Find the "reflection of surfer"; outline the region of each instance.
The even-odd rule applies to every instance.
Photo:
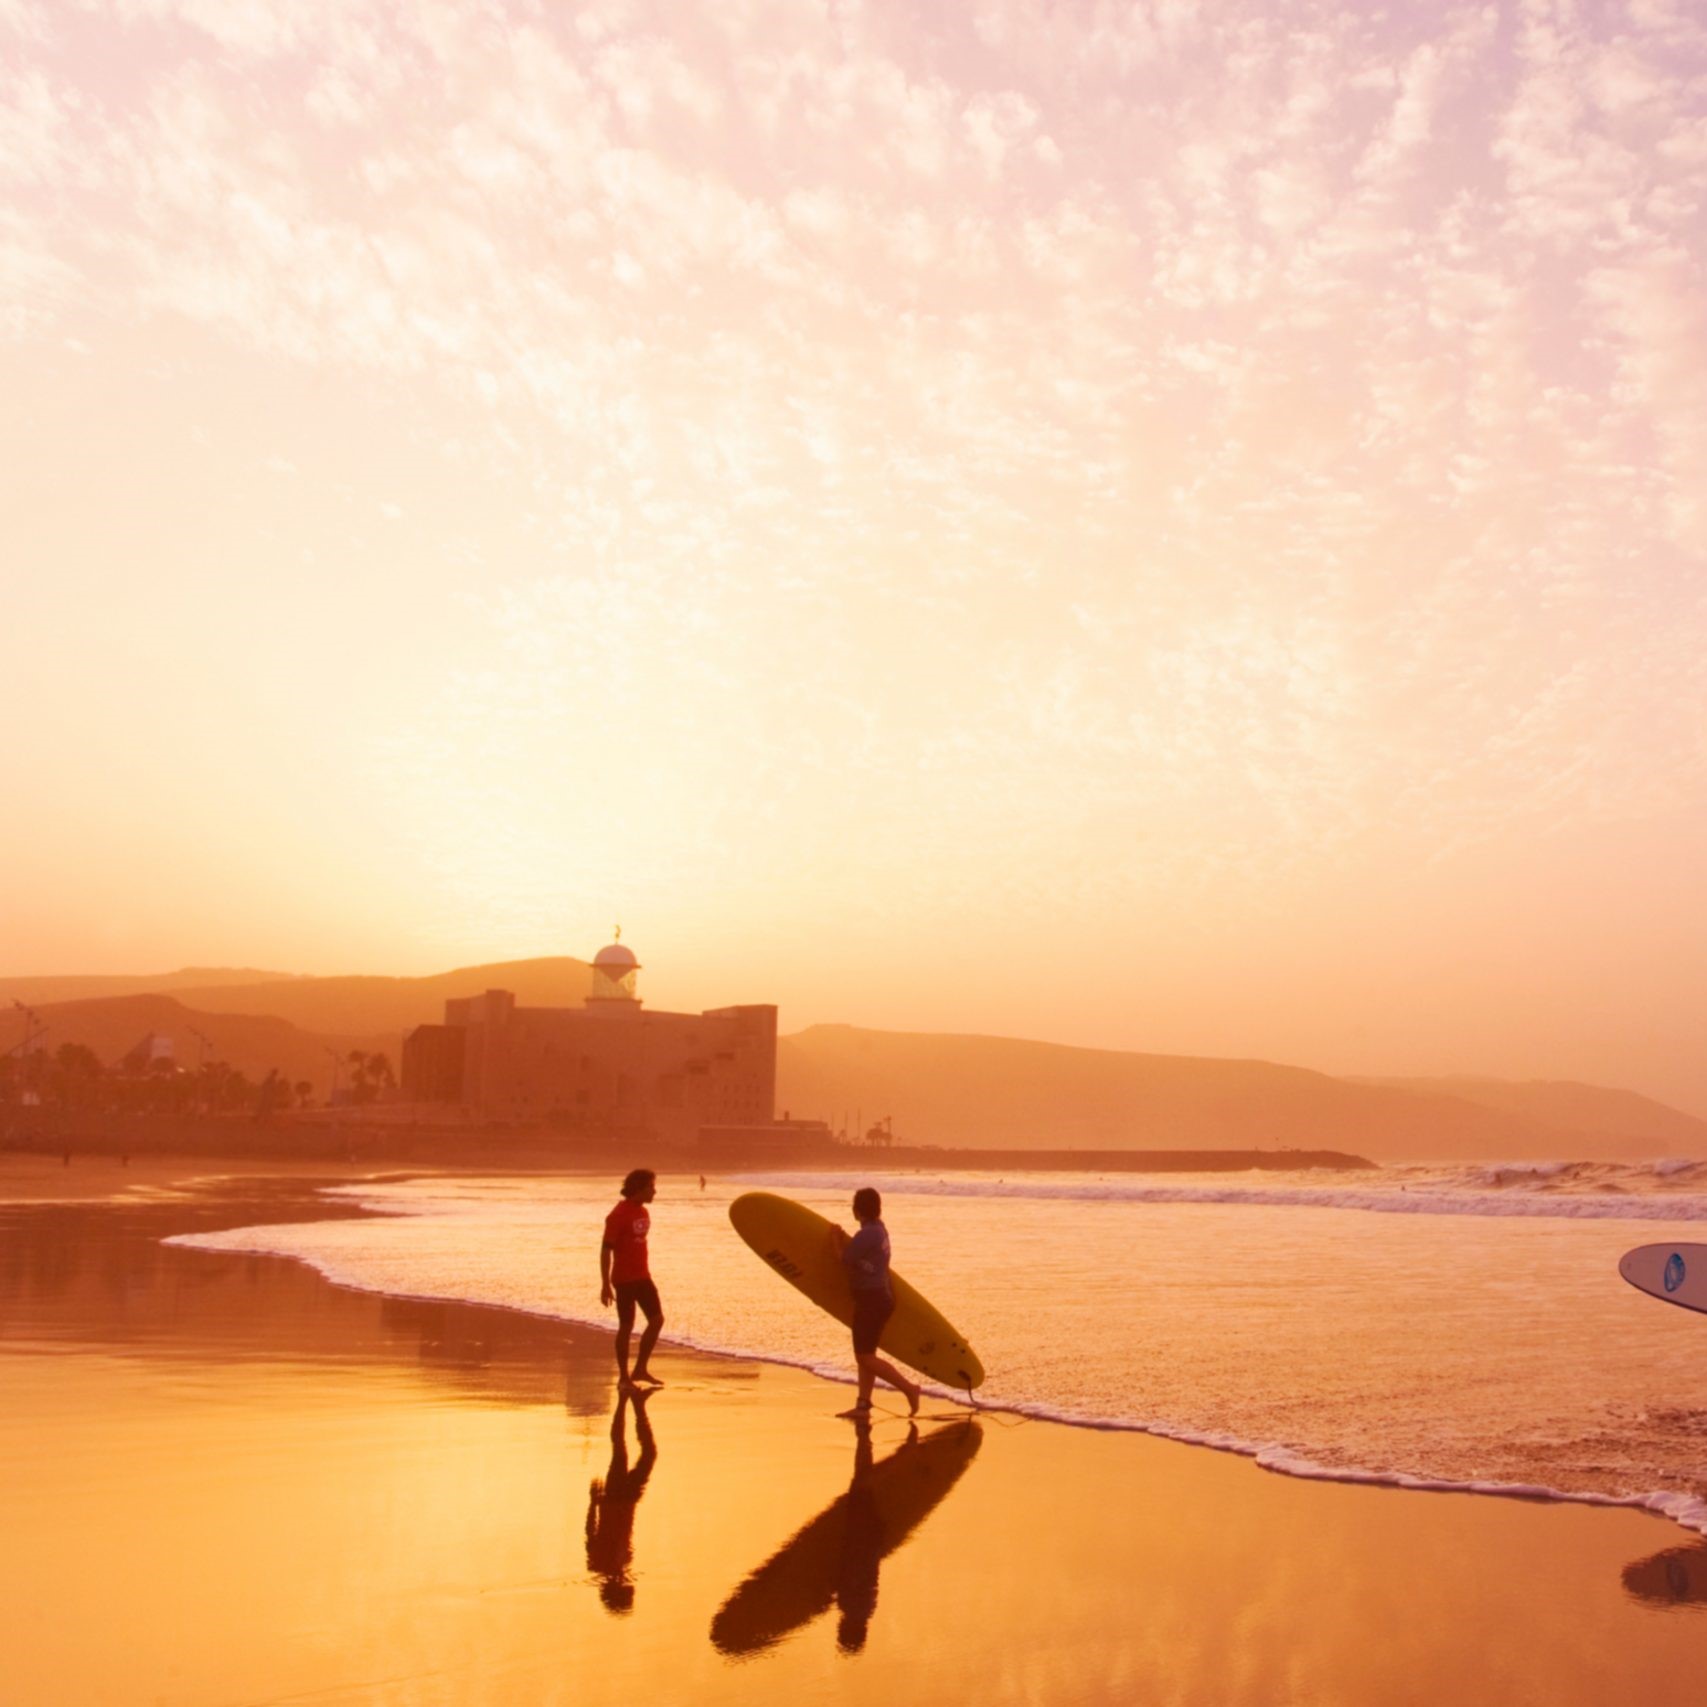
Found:
[[[877,1603],[879,1572],[883,1560],[909,1539],[965,1473],[980,1444],[979,1425],[971,1419],[920,1437],[915,1425],[908,1428],[905,1442],[881,1461],[873,1462],[871,1429],[863,1419],[856,1424],[857,1446],[852,1479],[848,1488],[742,1582],[713,1618],[710,1635],[717,1650],[734,1658],[765,1651],[835,1606],[839,1613],[837,1641],[844,1654],[862,1651]]]
[[[858,1370],[858,1399],[850,1414],[859,1416],[870,1412],[875,1381],[880,1377],[907,1396],[910,1413],[917,1413],[921,1389],[876,1355],[881,1334],[895,1308],[889,1277],[890,1241],[881,1218],[881,1198],[875,1188],[863,1187],[856,1192],[851,1206],[861,1228],[849,1239],[838,1226],[832,1230],[853,1297],[852,1339]]]
[[[856,1653],[863,1648],[877,1601],[880,1564],[886,1550],[882,1518],[873,1484],[873,1458],[870,1422],[862,1417],[857,1424],[857,1441],[854,1474],[845,1498],[842,1546],[836,1593],[839,1612],[838,1645],[843,1652]],[[912,1425],[905,1444],[886,1463],[894,1463],[918,1443],[917,1427]]]
[[[605,1478],[591,1483],[586,1522],[587,1567],[600,1581],[600,1599],[614,1615],[631,1611],[635,1594],[631,1573],[635,1509],[656,1462],[657,1453],[654,1435],[645,1408],[647,1394],[637,1391],[620,1391],[612,1426],[612,1458]],[[634,1406],[636,1435],[641,1449],[637,1461],[629,1467],[625,1420],[631,1396]]]

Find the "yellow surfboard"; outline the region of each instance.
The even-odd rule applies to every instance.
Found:
[[[783,1278],[838,1321],[851,1326],[853,1301],[831,1222],[806,1206],[767,1192],[751,1192],[738,1197],[729,1207],[730,1220],[744,1241]],[[945,1317],[892,1269],[889,1277],[896,1304],[878,1344],[882,1352],[944,1386],[956,1389],[976,1389],[984,1380],[983,1364]]]

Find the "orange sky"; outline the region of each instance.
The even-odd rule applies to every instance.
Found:
[[[1707,1110],[1707,803],[1706,25],[1682,0],[1389,9],[992,0],[959,10],[835,3],[512,5],[0,0],[0,668],[10,712],[0,744],[0,971],[136,970],[202,962],[390,972],[596,947],[620,917],[660,1002],[779,999],[785,1028],[824,1019],[1290,1059],[1327,1068],[1608,1078]]]

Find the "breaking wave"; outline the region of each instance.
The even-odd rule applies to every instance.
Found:
[[[1707,1220],[1707,1164],[1686,1158],[1642,1163],[1558,1162],[1487,1164],[1457,1168],[1391,1166],[1375,1176],[1358,1173],[1355,1184],[1327,1184],[1299,1175],[1299,1183],[1273,1184],[1270,1176],[1189,1175],[1178,1183],[1155,1183],[1155,1176],[1031,1175],[1011,1180],[978,1175],[885,1172],[876,1166],[871,1174],[773,1173],[753,1176],[785,1189],[850,1191],[873,1178],[892,1180],[898,1190],[949,1197],[1158,1204],[1192,1203],[1351,1210],[1382,1214],[1684,1221]]]

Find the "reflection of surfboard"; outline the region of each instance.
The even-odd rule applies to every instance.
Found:
[[[844,1325],[852,1325],[853,1301],[833,1236],[833,1224],[806,1206],[769,1193],[755,1192],[740,1196],[729,1206],[730,1219],[740,1236],[767,1263],[807,1297]],[[984,1379],[983,1365],[950,1323],[894,1270],[889,1273],[896,1306],[878,1343],[881,1351],[943,1385],[958,1389],[975,1389]]]
[[[1657,1605],[1699,1605],[1707,1603],[1707,1548],[1698,1544],[1668,1549],[1625,1567],[1622,1578],[1625,1589],[1635,1597]]]
[[[898,1548],[944,1498],[970,1464],[981,1443],[980,1425],[972,1418],[908,1442],[855,1480],[855,1485],[810,1522],[741,1584],[712,1620],[712,1643],[726,1655],[748,1655],[772,1646],[840,1602],[844,1624],[853,1623],[861,1641],[876,1602],[878,1568],[883,1558]],[[843,1646],[858,1646],[843,1629]]]
[[[1707,1244],[1653,1244],[1637,1247],[1627,1252],[1619,1260],[1619,1274],[1634,1287],[1660,1300],[1694,1310],[1707,1312]]]

